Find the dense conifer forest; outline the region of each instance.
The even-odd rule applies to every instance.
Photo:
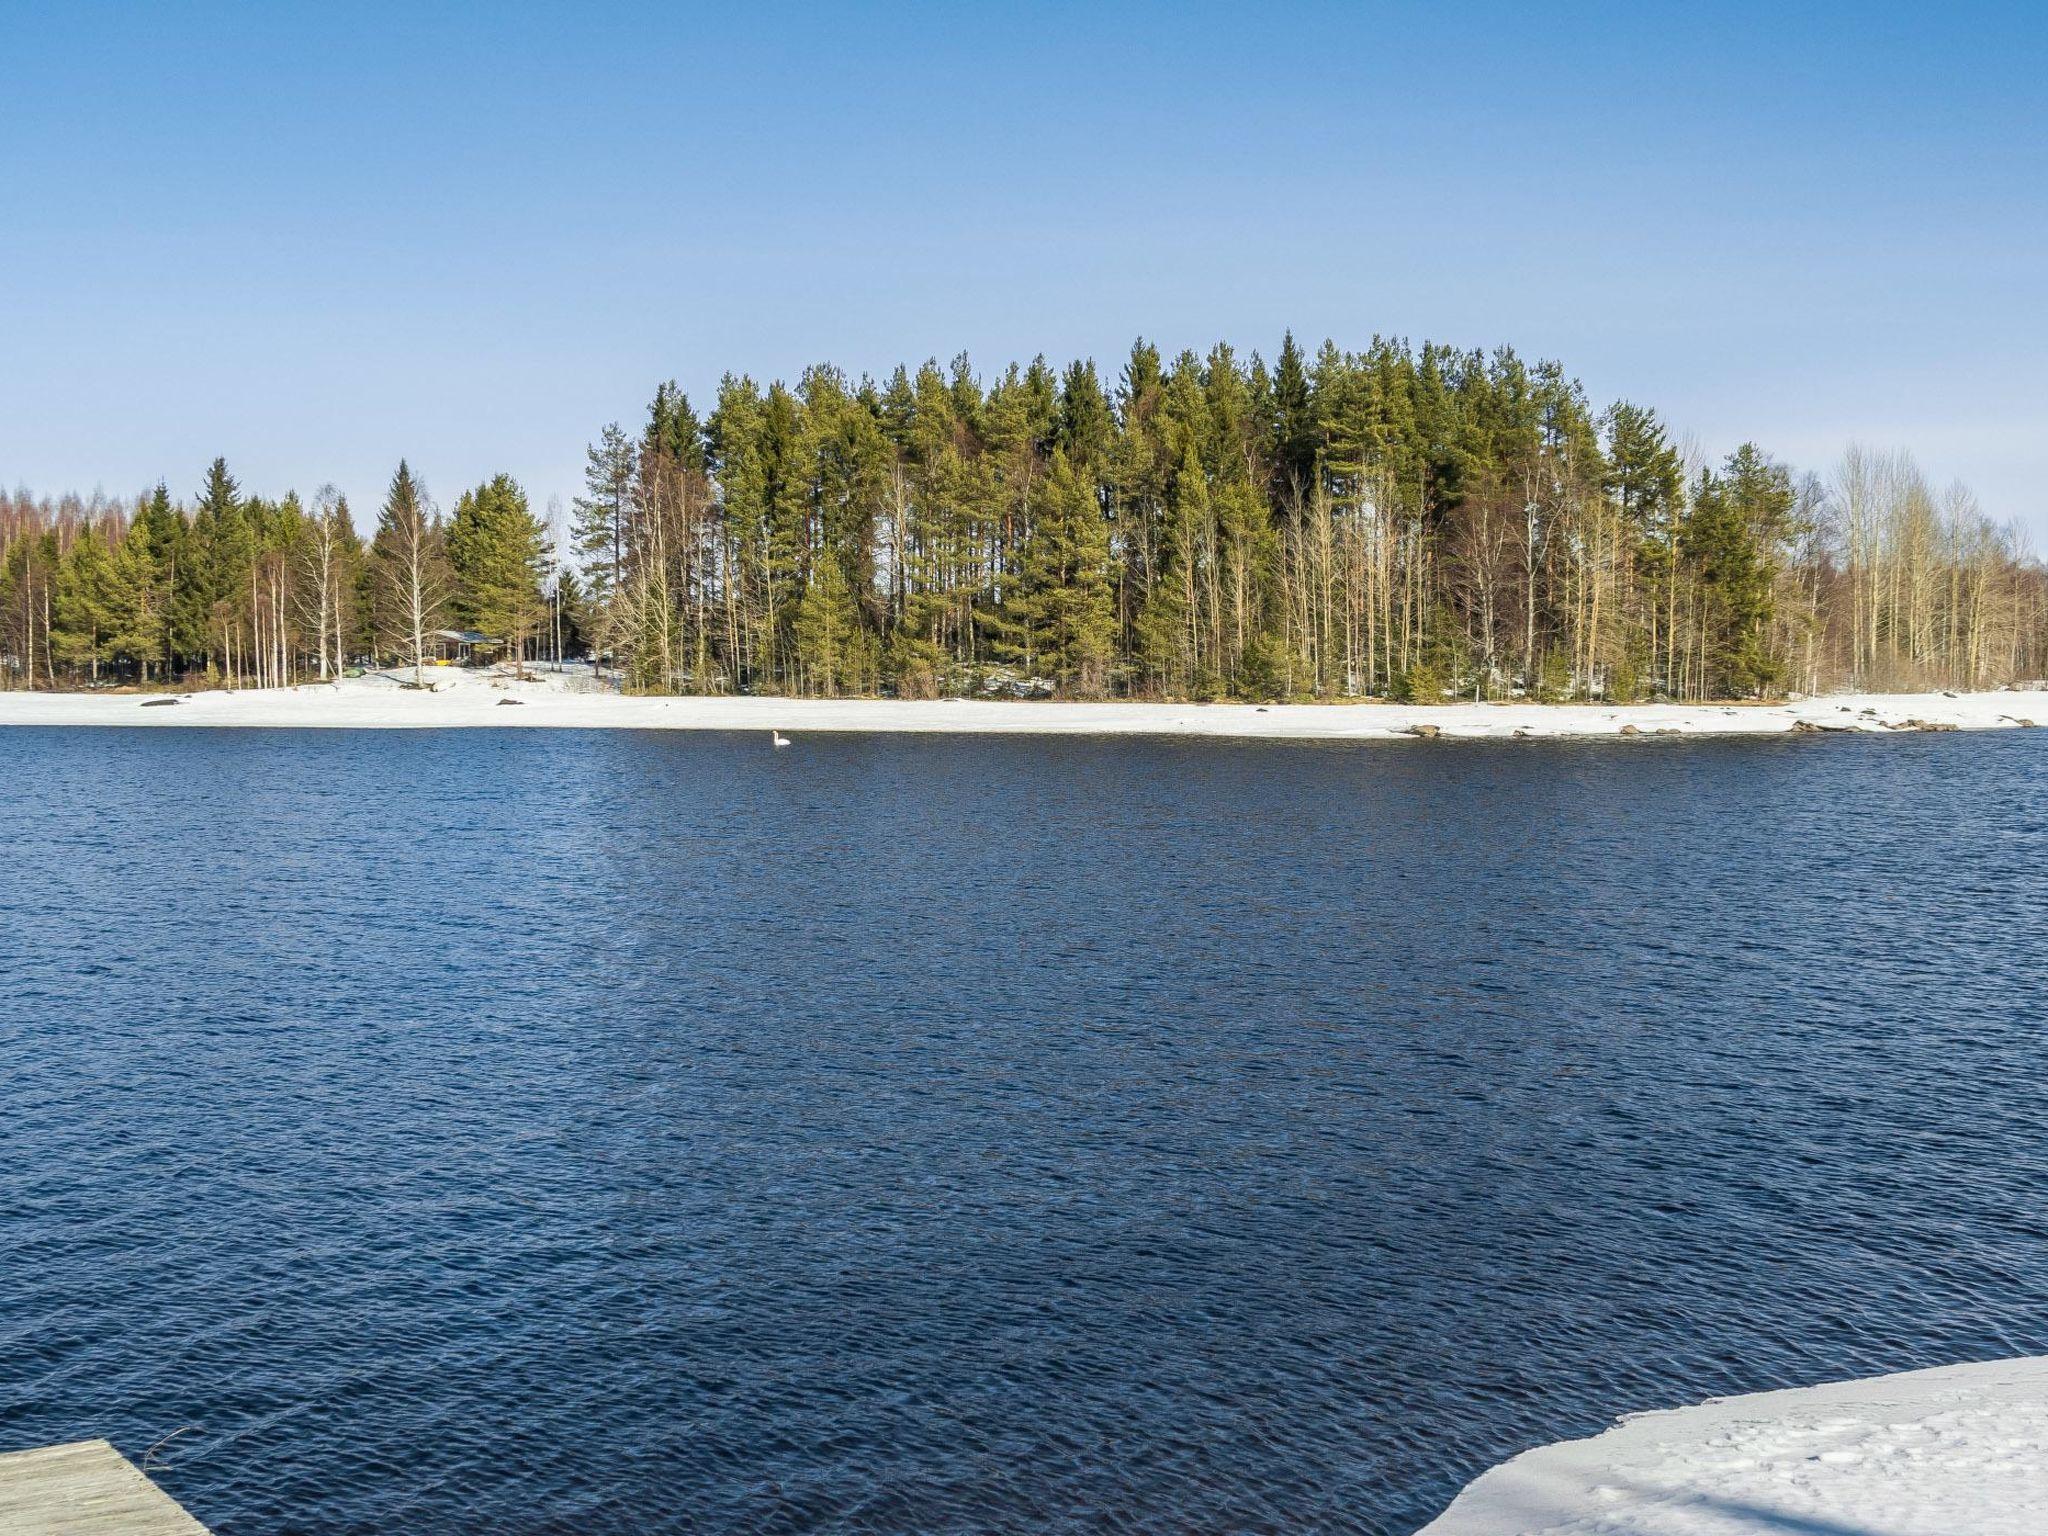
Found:
[[[559,541],[506,475],[464,491],[444,514],[401,462],[365,541],[344,498],[248,495],[218,459],[187,499],[162,486],[131,502],[0,494],[0,680],[19,689],[172,682],[257,686],[316,681],[358,664],[417,665],[448,626],[487,634],[515,657],[565,654],[606,660],[630,691],[927,696],[992,693],[1175,698],[1736,698],[1839,687],[1985,686],[2048,673],[2048,576],[2017,534],[1984,518],[1965,489],[1933,490],[1905,456],[1852,451],[1824,475],[1794,472],[1755,445],[1700,463],[1651,410],[1624,402],[1599,410],[1556,364],[1386,340],[1306,357],[1288,337],[1271,365],[1223,347],[1168,359],[1141,342],[1111,379],[1087,361],[1056,371],[1041,358],[984,381],[963,358],[860,381],[821,365],[790,386],[727,376],[705,414],[666,384],[637,428],[607,427],[588,453],[587,487]]]

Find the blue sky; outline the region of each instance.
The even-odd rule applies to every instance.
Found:
[[[1171,351],[1224,339],[1271,355],[1283,330],[1360,347],[1377,331],[1559,357],[1597,399],[1640,399],[1717,455],[1750,436],[1797,465],[1823,467],[1850,441],[1913,448],[1936,476],[1969,480],[1991,512],[2048,527],[2048,7],[2003,5],[636,5],[59,5],[0,0],[0,479],[42,490],[193,490],[213,454],[267,494],[337,482],[366,522],[399,455],[409,456],[445,505],[462,486],[508,469],[543,503],[578,489],[584,444],[608,419],[638,420],[657,381],[673,376],[702,401],[725,370],[784,377],[823,359],[860,373],[966,349],[985,370],[1036,352],[1117,363],[1139,333]]]

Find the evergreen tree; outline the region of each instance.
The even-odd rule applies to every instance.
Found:
[[[1683,533],[1683,552],[1696,569],[1701,590],[1703,653],[1707,693],[1711,696],[1742,696],[1764,691],[1779,682],[1784,667],[1768,648],[1779,548],[1790,521],[1795,499],[1788,473],[1767,460],[1753,444],[1745,444],[1727,459],[1721,474],[1704,473]]]
[[[1684,470],[1678,454],[1653,410],[1619,401],[1608,411],[1606,469],[1603,489],[1613,502],[1626,554],[1625,578],[1633,595],[1634,631],[1627,639],[1619,693],[1629,697],[1639,690],[1638,678],[1668,672],[1679,596],[1678,539],[1684,500]]]
[[[598,443],[587,448],[586,493],[574,501],[573,544],[582,559],[587,598],[596,613],[608,616],[618,601],[625,583],[631,538],[632,496],[638,463],[636,447],[616,422],[605,426]],[[674,424],[664,419],[655,424],[664,440],[674,429]],[[608,619],[600,618],[599,628],[610,630]],[[667,403],[658,398],[657,411]]]
[[[106,656],[106,639],[115,621],[113,611],[117,598],[113,590],[112,560],[100,528],[89,524],[74,540],[57,569],[49,636],[51,651],[59,663],[86,670],[93,683],[98,681],[100,664]]]
[[[106,646],[109,654],[147,681],[152,669],[161,665],[167,627],[164,589],[158,578],[148,529],[138,521],[110,551]]]
[[[1032,674],[1050,678],[1061,688],[1087,697],[1105,692],[1112,662],[1115,628],[1108,533],[1094,489],[1060,448],[1054,450],[1048,471],[1036,488],[1030,530],[1023,549],[1017,624],[1023,641],[1014,649]]]
[[[1187,444],[1167,498],[1166,515],[1161,525],[1155,574],[1136,625],[1139,660],[1155,685],[1170,696],[1189,697],[1213,685],[1214,679],[1201,668],[1199,603],[1204,583],[1204,537],[1209,527],[1210,509],[1207,483],[1192,441]]]
[[[792,629],[799,684],[804,690],[828,697],[861,690],[868,670],[859,617],[839,558],[826,550],[812,564],[810,579],[794,610]]]
[[[546,531],[532,513],[525,492],[507,475],[501,474],[459,497],[447,534],[448,559],[456,581],[455,609],[468,626],[503,642],[523,678],[527,643],[538,630],[545,605],[541,589],[547,573]]]
[[[147,565],[148,603],[161,638],[157,664],[166,677],[183,666],[204,647],[204,632],[190,627],[191,605],[180,601],[183,584],[190,582],[190,541],[186,520],[173,506],[166,486],[160,482],[136,516],[133,532],[140,540]]]
[[[179,634],[190,639],[195,653],[205,656],[210,673],[231,665],[239,633],[239,622],[246,600],[243,578],[253,559],[254,547],[240,491],[221,457],[211,463],[191,517],[188,540],[190,580],[181,582],[174,599],[172,622]]]
[[[721,382],[717,404],[707,424],[709,458],[716,481],[723,535],[718,553],[724,570],[726,603],[725,626],[729,672],[736,687],[755,687],[769,676],[774,591],[768,580],[768,479],[761,448],[763,428],[760,394],[752,379],[727,375]]]
[[[596,623],[586,592],[574,569],[563,567],[554,572],[552,592],[554,611],[549,618],[560,625],[560,656],[564,658],[583,656],[596,660],[597,649],[592,637]]]
[[[1653,538],[1678,501],[1684,476],[1680,460],[1655,412],[1626,402],[1618,402],[1607,413],[1608,442],[1604,483],[1626,523],[1642,541]]]
[[[144,530],[139,523],[126,535],[110,540],[106,524],[87,524],[57,567],[50,630],[51,650],[58,661],[83,670],[96,683],[106,668],[140,677],[161,652],[161,616],[152,593]]]
[[[672,380],[658,386],[650,410],[650,420],[641,453],[680,469],[701,474],[706,468],[706,450],[703,438],[703,427],[686,396]]]
[[[1273,436],[1271,458],[1275,479],[1275,493],[1283,502],[1303,498],[1312,484],[1318,458],[1316,415],[1300,350],[1290,331],[1285,335],[1272,380]]]
[[[760,590],[765,604],[762,616],[763,668],[773,686],[791,686],[793,628],[798,601],[807,588],[810,553],[814,545],[812,482],[814,441],[807,415],[795,394],[778,381],[769,387],[762,402],[756,446],[763,478],[762,528],[756,553],[760,561]]]

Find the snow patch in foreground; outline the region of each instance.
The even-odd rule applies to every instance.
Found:
[[[1602,1435],[1531,1450],[1479,1477],[1420,1536],[1984,1536],[2037,1536],[2048,1529],[2048,1357],[1930,1369],[1819,1387],[1712,1400],[1700,1406],[1628,1417]]]

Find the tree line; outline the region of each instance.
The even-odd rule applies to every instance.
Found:
[[[163,484],[131,505],[72,497],[53,503],[0,492],[0,665],[10,686],[30,688],[126,681],[262,687],[331,680],[351,663],[399,662],[419,670],[436,650],[436,631],[455,623],[498,639],[515,660],[528,656],[547,609],[547,537],[520,487],[504,474],[464,492],[444,519],[404,461],[393,474],[371,542],[362,542],[345,497],[324,486],[308,506],[294,492],[275,502],[242,493],[223,460],[215,459],[190,503],[175,503]]]
[[[102,674],[271,682],[328,676],[345,656],[418,664],[425,635],[448,617],[504,641],[515,658],[553,641],[607,660],[634,691],[933,695],[996,692],[1176,698],[1708,698],[1860,687],[1980,686],[2048,673],[2048,577],[2015,531],[1993,524],[1961,488],[1935,491],[1905,456],[1851,452],[1830,478],[1796,474],[1752,444],[1704,464],[1647,408],[1624,402],[1598,411],[1557,364],[1392,340],[1305,355],[1288,336],[1272,365],[1222,346],[1169,359],[1140,341],[1111,383],[1086,360],[1056,371],[1041,358],[983,381],[963,358],[858,380],[819,365],[790,386],[728,375],[706,415],[664,383],[637,430],[609,425],[590,449],[570,568],[550,570],[547,539],[519,487],[503,475],[466,493],[444,522],[402,465],[365,548],[340,497],[243,498],[218,462],[190,505],[157,490],[133,511],[0,500],[0,630],[11,682],[35,686]]]

